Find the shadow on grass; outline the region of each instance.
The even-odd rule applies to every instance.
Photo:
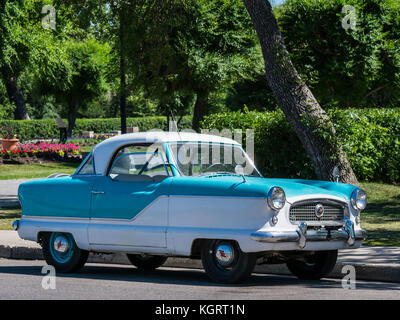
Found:
[[[398,222],[400,219],[400,200],[399,202],[395,201],[375,201],[373,202],[368,204],[367,208],[366,209],[363,213],[365,215],[370,217],[389,218],[397,219]]]
[[[394,231],[381,228],[383,229],[372,230],[368,230],[367,228],[368,234],[368,239],[362,243],[365,245],[375,245],[394,246],[398,246],[400,241],[400,231]]]

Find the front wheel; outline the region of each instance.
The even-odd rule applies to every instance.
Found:
[[[242,281],[248,277],[254,269],[256,261],[256,255],[242,252],[236,242],[223,240],[212,240],[206,242],[202,248],[201,256],[204,269],[211,280],[221,283],[237,283]]]
[[[153,270],[159,267],[164,264],[167,259],[167,257],[163,256],[156,256],[141,254],[127,254],[127,256],[130,262],[139,269],[146,270]]]
[[[83,267],[87,260],[88,256],[88,251],[82,250],[78,248],[71,234],[67,233],[54,232],[52,233],[46,233],[42,238],[42,247],[43,255],[48,265],[53,265],[57,272],[64,273],[68,273],[75,272],[79,270]]]
[[[318,280],[328,275],[333,269],[337,260],[338,250],[332,250],[330,251],[318,251],[313,254],[309,256],[305,256],[303,260],[292,260],[287,262],[287,266],[291,273],[300,279],[307,280]]]

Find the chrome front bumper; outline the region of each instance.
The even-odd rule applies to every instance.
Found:
[[[258,231],[251,234],[251,238],[257,241],[270,243],[291,242],[297,242],[300,249],[306,246],[307,241],[346,241],[349,246],[354,245],[355,241],[366,240],[367,236],[367,232],[363,229],[355,231],[354,228],[354,224],[349,218],[345,218],[343,227],[337,230],[321,230],[307,229],[307,224],[302,221],[296,231]]]

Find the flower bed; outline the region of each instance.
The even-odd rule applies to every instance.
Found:
[[[43,158],[48,160],[57,161],[81,161],[80,147],[76,145],[71,143],[67,144],[53,144],[45,142],[40,142],[36,144],[18,144],[15,150],[9,151],[2,148],[0,150],[0,158],[4,162],[8,162],[7,160],[19,163],[31,162],[39,158]],[[30,161],[23,161],[23,158],[29,158]]]

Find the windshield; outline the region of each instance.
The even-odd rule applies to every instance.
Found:
[[[176,169],[184,176],[197,176],[220,175],[240,175],[260,177],[261,176],[251,160],[239,145],[235,145],[203,142],[177,142],[168,144],[169,148],[171,161],[175,164]]]

